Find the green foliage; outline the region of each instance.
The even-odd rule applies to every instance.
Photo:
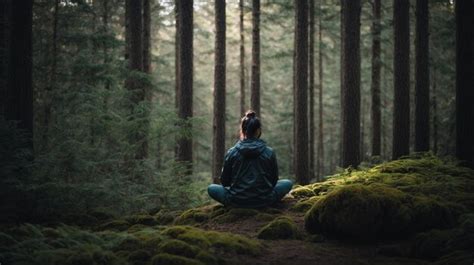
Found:
[[[296,226],[293,220],[287,217],[279,217],[274,220],[263,227],[259,231],[257,237],[261,239],[267,239],[271,240],[280,239],[296,239],[298,235]]]

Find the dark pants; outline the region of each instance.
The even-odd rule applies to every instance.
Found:
[[[223,204],[225,204],[226,199],[228,192],[229,192],[227,188],[226,188],[221,185],[216,184],[212,184],[208,186],[208,193],[210,197],[219,202]],[[281,200],[291,189],[293,185],[293,181],[286,179],[280,179],[282,180],[278,180],[274,188],[274,191],[276,195],[276,199],[275,202]]]

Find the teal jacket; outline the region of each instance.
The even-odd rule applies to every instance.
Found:
[[[233,148],[229,149],[225,157],[223,169],[220,178],[222,185],[228,188],[227,204],[235,206],[256,208],[266,206],[274,202],[275,198],[275,194],[273,189],[278,180],[278,168],[276,156],[273,150],[262,140],[254,138],[238,141]]]

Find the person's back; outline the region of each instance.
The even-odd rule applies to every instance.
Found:
[[[211,184],[208,189],[209,196],[225,205],[253,208],[266,206],[278,201],[287,193],[291,190],[292,184],[291,180],[278,180],[278,168],[276,156],[274,152],[264,141],[259,139],[261,132],[260,120],[255,116],[255,112],[249,111],[242,120],[241,127],[241,140],[237,142],[235,146],[228,151],[225,157],[223,169],[220,178],[222,185]]]

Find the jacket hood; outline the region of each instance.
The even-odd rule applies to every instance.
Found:
[[[250,138],[252,139],[247,139],[239,141],[236,145],[235,147],[239,152],[241,155],[247,158],[255,158],[259,156],[265,149],[266,148],[266,144],[263,140],[255,138]]]

